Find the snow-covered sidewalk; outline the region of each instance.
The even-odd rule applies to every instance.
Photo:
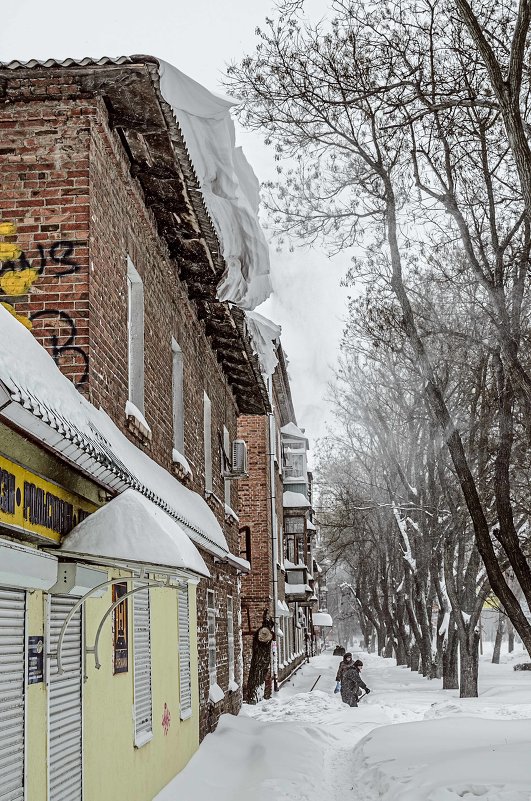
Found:
[[[274,698],[252,707],[245,706],[239,717],[224,715],[215,733],[207,737],[187,767],[157,797],[156,801],[299,801],[337,801],[355,797],[364,801],[449,801],[478,798],[484,801],[531,801],[531,673],[512,671],[514,661],[527,661],[527,655],[522,653],[500,665],[491,665],[486,655],[480,669],[480,698],[459,700],[457,691],[442,691],[440,680],[429,681],[389,660],[361,653],[364,663],[363,677],[372,691],[355,710],[345,706],[333,692],[335,673],[340,660],[328,653],[312,659]],[[309,691],[320,674],[316,689]]]

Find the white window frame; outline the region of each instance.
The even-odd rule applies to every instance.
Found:
[[[180,719],[185,720],[191,718],[193,709],[192,704],[191,659],[190,626],[189,584],[180,587],[178,593],[178,629],[179,639],[178,644],[179,666],[179,686],[180,708]]]
[[[208,647],[208,661],[209,683],[210,687],[217,684],[216,646],[216,602],[214,590],[207,590],[207,625]]]
[[[224,501],[227,506],[231,508],[231,483],[232,483],[230,479],[224,478]],[[230,435],[228,429],[223,425],[223,445],[224,451],[228,459],[230,460]]]
[[[184,382],[183,359],[182,351],[176,340],[172,337],[171,347],[172,349],[172,408],[173,430],[173,447],[184,456]]]
[[[228,657],[228,671],[229,689],[231,689],[231,685],[235,684],[235,651],[234,628],[234,611],[233,596],[227,596],[227,635]]]
[[[205,492],[209,493],[213,492],[212,450],[212,430],[211,407],[211,402],[206,392],[203,393],[203,425],[204,447],[204,465],[205,487]]]
[[[127,286],[128,292],[127,296],[128,332],[128,400],[144,415],[144,290],[142,280],[131,259],[127,255]]]
[[[133,594],[133,651],[134,673],[134,702],[133,709],[134,731],[134,746],[140,748],[153,738],[153,711],[151,641],[151,608],[149,587]],[[141,671],[147,668],[149,677],[149,715],[145,715],[145,719],[140,719],[137,709],[138,687],[141,680]],[[146,612],[146,601],[147,603],[147,631],[145,627],[145,621],[141,626],[140,619],[140,614]]]

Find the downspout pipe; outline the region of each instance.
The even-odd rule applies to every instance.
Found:
[[[276,434],[274,413],[268,413],[268,433],[269,445],[268,452],[269,460],[270,508],[271,530],[272,588],[273,604],[274,636],[275,648],[272,657],[272,666],[273,688],[276,693],[279,689],[278,680],[278,644],[277,633],[279,626],[278,599],[278,575],[277,571],[278,553],[278,532],[276,508],[276,486],[275,463],[275,446]],[[272,399],[272,382],[270,378],[269,388]]]

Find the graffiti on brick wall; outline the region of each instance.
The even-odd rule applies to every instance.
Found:
[[[36,246],[38,257],[33,265],[14,241],[0,241],[0,304],[30,331],[33,327],[33,322],[39,320],[49,338],[49,345],[52,356],[59,367],[68,359],[79,368],[77,372],[78,377],[74,384],[79,387],[88,380],[88,356],[85,350],[76,344],[77,328],[74,319],[67,312],[52,307],[25,315],[19,312],[14,305],[28,295],[38,278],[45,273],[57,277],[78,272],[79,266],[74,257],[75,243],[69,240],[59,240],[45,248],[41,243]],[[16,236],[16,226],[11,222],[0,223],[0,236],[12,238]]]

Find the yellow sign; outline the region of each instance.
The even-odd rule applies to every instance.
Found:
[[[99,507],[92,503],[35,474],[0,455],[0,526],[6,526],[21,534],[41,537],[57,543],[82,520]]]

